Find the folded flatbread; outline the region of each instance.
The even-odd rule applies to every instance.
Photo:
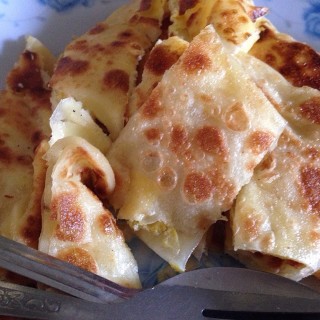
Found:
[[[259,39],[253,46],[249,53],[253,55],[268,64],[283,75],[287,80],[295,86],[308,86],[320,90],[320,55],[312,48],[308,45],[297,41],[287,34],[281,33],[266,19],[262,18],[260,23],[261,31]]]
[[[118,218],[127,220],[135,232],[145,243],[177,269],[184,270],[187,260],[211,224],[220,219],[224,219],[221,213],[230,208],[241,187],[249,181],[256,166],[267,152],[273,148],[286,123],[261,91],[246,74],[245,70],[239,61],[232,55],[228,54],[212,26],[208,26],[193,40],[177,62],[165,74],[142,107],[131,117],[128,123],[110,149],[107,156],[115,172],[116,180],[116,187],[111,199],[113,206],[119,210]]]
[[[90,111],[92,115],[109,134],[112,139],[116,138],[126,122],[128,101],[137,77],[137,67],[145,52],[152,47],[162,32],[161,25],[164,13],[164,0],[155,0],[151,1],[136,1],[122,7],[111,16],[84,34],[72,41],[66,48],[58,62],[50,82],[53,91],[52,102],[55,107],[61,99],[71,97],[83,103],[85,109]]]
[[[169,35],[175,35],[189,41],[208,25],[212,24],[226,46],[230,44],[233,49],[240,50],[247,52],[258,39],[260,31],[260,17],[264,16],[267,12],[267,8],[254,6],[252,1],[234,0],[206,0],[190,1],[168,0],[172,23],[169,27]]]
[[[141,286],[136,262],[130,250],[126,244],[122,232],[117,226],[113,215],[107,208],[107,196],[113,191],[115,184],[114,174],[108,162],[102,153],[83,138],[74,136],[69,136],[57,140],[50,148],[45,156],[48,168],[47,173],[43,200],[42,225],[41,235],[39,241],[39,250],[92,272],[124,286],[137,288]]]
[[[1,200],[0,211],[0,234],[36,248],[41,226],[41,213],[40,202],[43,189],[44,172],[41,168],[41,155],[45,151],[45,146],[39,146],[42,140],[48,138],[50,134],[49,119],[51,112],[50,93],[46,85],[53,67],[54,58],[46,48],[35,38],[28,37],[26,47],[12,70],[7,77],[7,86],[5,90],[0,92],[0,196]],[[39,159],[35,161],[35,151],[39,154]]]
[[[276,148],[270,152],[256,169],[251,181],[240,191],[230,215],[233,238],[233,254],[247,266],[276,273],[297,280],[301,279],[311,274],[320,268],[320,220],[319,216],[320,204],[320,111],[320,92],[310,87],[295,87],[291,84],[275,70],[257,59],[246,56],[245,60],[247,67],[247,71],[284,118],[288,121],[288,125],[281,136]]]
[[[134,112],[141,107],[141,106],[147,99],[153,90],[161,79],[166,70],[168,70],[179,58],[188,46],[189,44],[188,42],[176,36],[163,40],[164,41],[159,40],[152,49],[148,56],[144,65],[141,82],[135,87],[129,101],[129,117],[131,117]]]

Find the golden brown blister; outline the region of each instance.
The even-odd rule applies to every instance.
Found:
[[[36,149],[33,162],[33,180],[32,191],[28,205],[24,214],[16,223],[16,227],[18,231],[14,236],[13,240],[23,243],[35,249],[39,248],[38,247],[38,242],[41,231],[41,210],[42,198],[45,185],[45,179],[47,167],[46,161],[43,158],[49,147],[47,140],[42,140]]]

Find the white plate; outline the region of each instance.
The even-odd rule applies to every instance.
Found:
[[[26,35],[33,35],[41,41],[56,55],[62,52],[65,46],[74,37],[80,35],[103,19],[117,7],[127,0],[116,0],[112,1],[104,0],[0,0],[0,84],[0,88],[4,88],[5,76],[17,59],[25,44],[24,39]],[[288,33],[298,40],[306,42],[320,51],[320,0],[254,0],[257,5],[270,7],[269,19],[283,32]],[[165,266],[164,261],[154,254],[138,241],[136,240],[130,244],[138,260],[141,279],[146,287],[154,283],[158,271]],[[209,261],[203,261],[208,265],[234,265],[234,261],[227,257],[208,257]]]

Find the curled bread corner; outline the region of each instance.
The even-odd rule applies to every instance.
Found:
[[[40,61],[40,63],[43,79],[45,83],[48,83],[49,79],[53,72],[54,67],[56,60],[56,58],[51,52],[41,41],[34,37],[30,35],[26,37],[26,43],[25,50],[36,53],[38,54]]]
[[[137,263],[130,249],[127,245],[123,234],[117,225],[116,221],[108,207],[108,197],[115,187],[115,179],[113,171],[107,159],[102,153],[83,138],[70,136],[58,140],[50,148],[45,156],[48,166],[43,201],[41,234],[39,240],[39,250],[66,261],[127,287],[141,288],[141,284],[139,279]]]
[[[49,121],[52,132],[51,138],[49,142],[51,146],[58,140],[68,136],[76,136],[84,138],[90,143],[97,148],[104,154],[107,152],[111,144],[111,140],[107,134],[103,130],[93,119],[89,111],[85,110],[81,102],[71,97],[60,100]]]

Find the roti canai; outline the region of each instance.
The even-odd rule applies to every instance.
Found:
[[[222,212],[229,209],[241,187],[249,181],[255,167],[267,152],[273,148],[286,123],[266,98],[262,92],[246,74],[240,62],[232,55],[228,54],[212,26],[208,26],[193,40],[177,62],[164,75],[145,103],[130,119],[118,138],[112,145],[107,155],[116,176],[116,187],[111,199],[112,205],[119,210],[118,218],[127,220],[135,232],[145,243],[177,269],[184,270],[187,260],[211,224],[220,219],[224,219]]]

